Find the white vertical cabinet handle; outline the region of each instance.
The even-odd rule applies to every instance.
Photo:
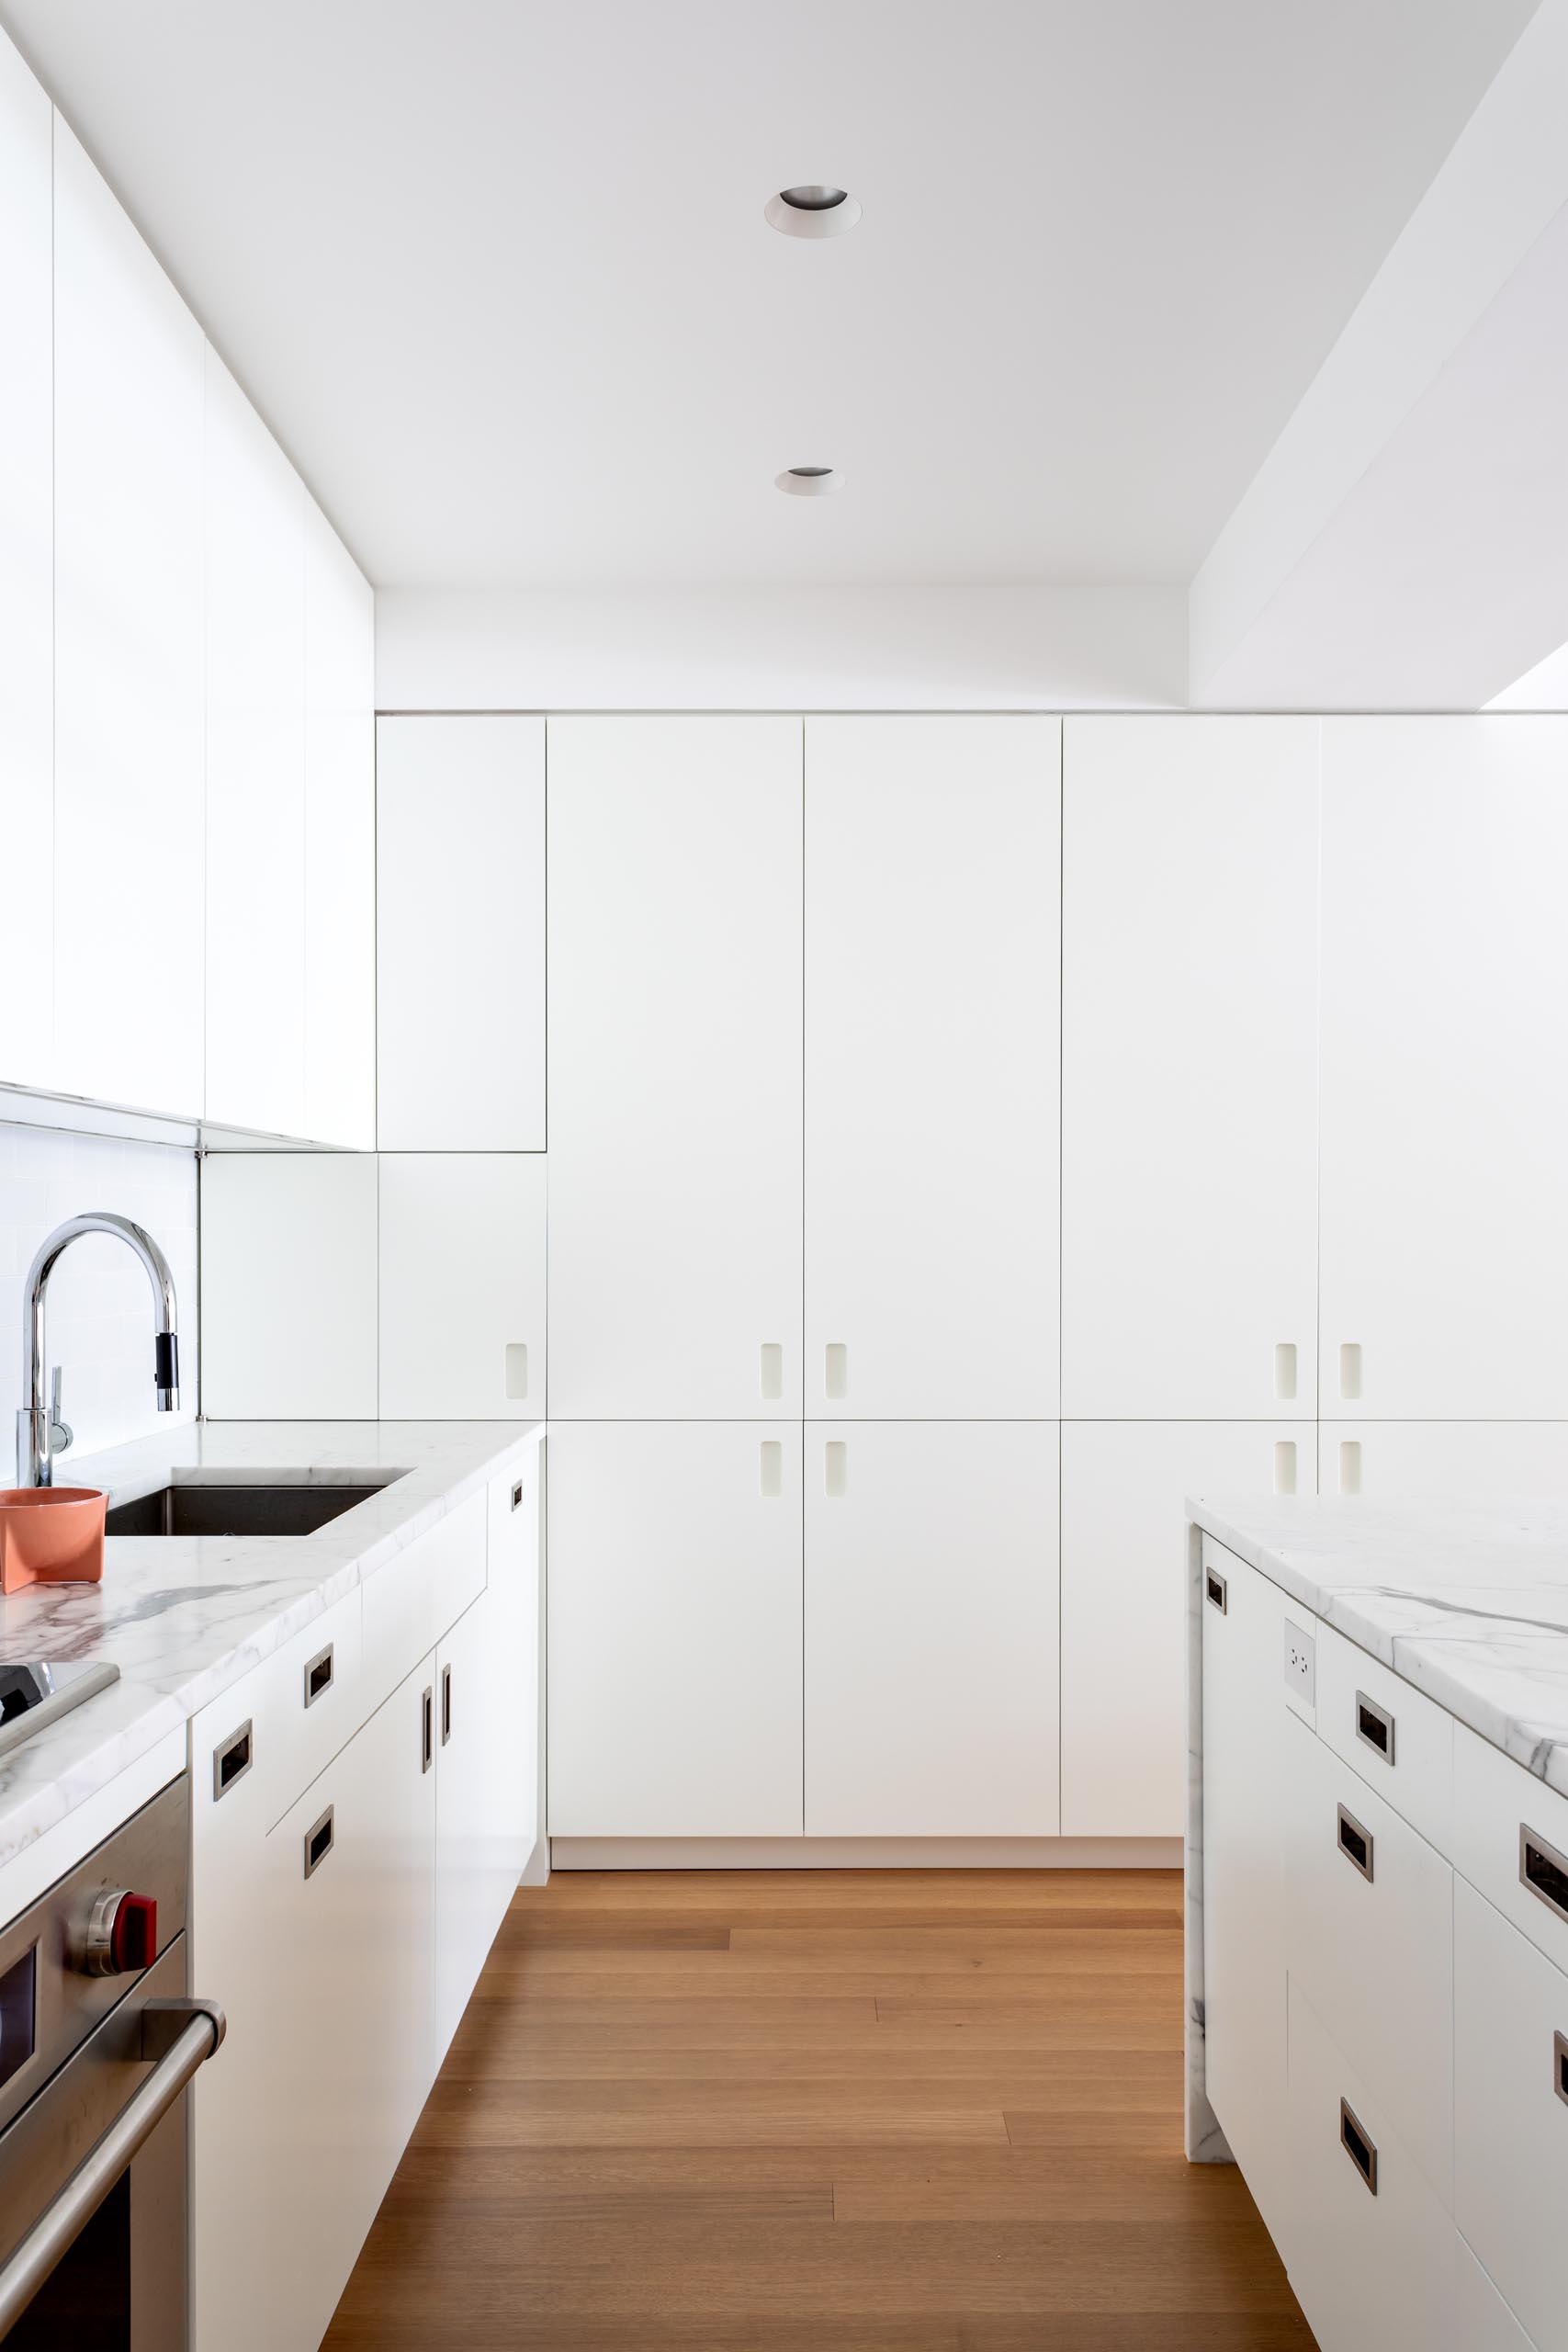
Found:
[[[1274,1395],[1278,1401],[1293,1401],[1297,1396],[1298,1370],[1296,1345],[1291,1341],[1276,1344],[1274,1351]]]
[[[840,1440],[830,1440],[825,1442],[824,1464],[824,1490],[829,1497],[838,1498],[847,1495],[847,1443]]]
[[[1346,1440],[1340,1442],[1338,1452],[1338,1492],[1343,1495],[1359,1495],[1362,1489],[1362,1474],[1361,1445],[1360,1441]]]
[[[1340,1398],[1348,1401],[1357,1401],[1362,1397],[1362,1350],[1359,1343],[1345,1342],[1340,1344],[1338,1368]]]
[[[760,1487],[762,1498],[776,1498],[783,1493],[782,1456],[782,1441],[767,1438],[760,1442]]]
[[[824,1373],[825,1393],[829,1401],[840,1401],[848,1396],[847,1346],[840,1341],[826,1344]]]
[[[1297,1447],[1294,1440],[1283,1440],[1275,1442],[1273,1487],[1278,1495],[1294,1495],[1297,1490]]]
[[[528,1349],[525,1342],[506,1343],[504,1350],[504,1396],[508,1401],[524,1401],[528,1396]]]
[[[779,1342],[763,1342],[760,1350],[760,1393],[763,1401],[773,1402],[782,1400],[784,1392],[783,1347]]]

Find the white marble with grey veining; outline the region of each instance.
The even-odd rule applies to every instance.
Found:
[[[1367,1498],[1252,1498],[1242,1503],[1193,1499],[1188,1509],[1195,1522],[1308,1609],[1560,1792],[1568,1795],[1568,1500],[1395,1500]]]
[[[103,1487],[116,1504],[177,1482],[264,1483],[272,1472],[294,1481],[354,1484],[395,1475],[394,1482],[309,1536],[290,1537],[108,1537],[101,1584],[36,1586],[0,1600],[0,1659],[109,1660],[120,1667],[120,1680],[0,1760],[0,1867],[341,1599],[537,1444],[543,1424],[477,1422],[197,1423],[64,1465],[70,1483]]]
[[[1254,1497],[1240,1500],[1190,1498],[1189,1520],[1301,1604],[1558,1792],[1568,1796],[1568,1501]],[[1189,1820],[1187,1838],[1187,2098],[1189,2154],[1196,2161],[1224,2161],[1228,2154],[1205,2095],[1202,1965],[1201,1581],[1195,1540],[1189,1557]]]

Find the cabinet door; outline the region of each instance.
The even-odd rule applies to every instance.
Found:
[[[432,2084],[436,2067],[434,2023],[435,1776],[434,1736],[435,1660],[432,1655],[389,1698],[269,1836],[267,1934],[277,1961],[276,2067],[256,2121],[271,2145],[267,2242],[274,2256],[270,2352],[315,2352]]]
[[[298,1136],[304,1132],[305,1018],[305,492],[299,478],[228,370],[209,347],[206,355],[205,452],[206,753],[207,758],[206,1110],[209,1120],[264,1133]]]
[[[533,1578],[514,1549],[491,1561],[491,1583],[445,1637],[437,1652],[437,1710],[435,2026],[438,2060],[451,2041],[521,1877],[535,1841],[532,1806],[536,1746],[536,1608]]]
[[[1445,1421],[1344,1421],[1321,1424],[1320,1491],[1325,1495],[1366,1493],[1389,1497],[1553,1498],[1568,1493],[1568,1422]]]
[[[1203,2005],[1204,2058],[1208,2098],[1256,2202],[1291,2266],[1287,2205],[1286,2075],[1286,1958],[1283,1931],[1287,1709],[1283,1676],[1284,1627],[1289,1613],[1310,1630],[1311,1620],[1254,1570],[1206,1540],[1202,1555],[1222,1580],[1224,1611],[1205,1597],[1201,1609]]]
[[[1062,1830],[1067,1836],[1180,1836],[1186,1821],[1187,1498],[1191,1494],[1313,1493],[1315,1431],[1312,1423],[1232,1422],[1065,1422],[1062,1431]]]
[[[371,1155],[209,1152],[201,1166],[202,1404],[206,1414],[217,1419],[377,1419],[377,1167]]]
[[[52,1071],[53,852],[52,230],[51,103],[7,39],[0,34],[0,316],[6,320],[6,358],[0,375],[0,871],[11,878],[0,945],[0,980],[9,1008],[0,1080],[47,1087]]]
[[[800,1835],[802,1820],[800,1425],[784,1422],[552,1424],[547,1492],[549,1827],[553,1836],[700,1837]]]
[[[1057,1410],[1060,722],[1038,717],[809,718],[806,731],[806,1351],[807,1410],[830,1417],[1052,1418]]]
[[[570,1419],[666,1416],[705,1419],[799,1413],[802,1268],[801,728],[798,720],[767,718],[603,718],[550,722],[550,1290],[553,1411]]]
[[[518,1465],[489,1485],[488,1495],[488,1593],[493,1630],[490,1654],[505,1689],[501,1712],[506,1737],[494,1760],[491,1787],[503,1836],[515,1841],[516,1881],[526,1869],[534,1876],[548,1876],[544,1811],[546,1700],[544,1630],[546,1597],[541,1569],[546,1443],[542,1441]]]
[[[63,1091],[137,1107],[190,1115],[201,1111],[203,1089],[203,650],[202,539],[203,340],[200,330],[62,119],[54,130],[55,594],[55,1083]]]
[[[1049,1836],[1058,1831],[1058,1434],[1055,1423],[810,1423],[807,1425],[806,1661],[806,1834],[822,1836]]]
[[[379,1164],[380,1415],[385,1419],[539,1419],[545,1400],[545,1158],[538,1154],[382,1154]]]
[[[1568,1261],[1562,1249],[1562,1165],[1568,1148],[1568,938],[1558,884],[1568,857],[1568,718],[1334,718],[1324,722],[1322,1250],[1323,1412],[1348,1419],[1433,1417],[1520,1419],[1568,1416],[1568,1362],[1558,1338],[1568,1315]]]
[[[544,721],[533,717],[466,715],[381,718],[377,730],[378,1140],[384,1150],[540,1150],[545,1148]]]
[[[1062,1410],[1084,1418],[1298,1418],[1315,1397],[1317,721],[1298,718],[1111,717],[1066,721],[1064,752]]]
[[[305,1133],[315,1140],[357,1149],[373,1149],[376,1140],[376,813],[372,591],[309,496],[305,503]]]

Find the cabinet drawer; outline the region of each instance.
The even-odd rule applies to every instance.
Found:
[[[1488,1903],[1461,1879],[1455,1892],[1455,2220],[1487,2271],[1542,2352],[1561,2352],[1568,2344],[1568,2245],[1562,2222],[1568,2200],[1568,1980]]]
[[[356,1589],[340,1600],[191,1720],[190,1725],[194,1838],[198,1849],[209,1833],[228,1838],[243,1834],[243,1825],[258,1833],[267,1830],[356,1729],[362,1717],[360,1592]]]
[[[1325,1746],[1296,1722],[1285,1727],[1292,1751],[1286,1779],[1286,1957],[1290,1973],[1416,2155],[1432,2188],[1446,2206],[1451,2195],[1452,1871],[1448,1862]]]
[[[363,1653],[367,1702],[373,1708],[412,1670],[486,1586],[486,1496],[481,1489],[371,1577],[362,1587],[364,1617]]]
[[[1449,1713],[1326,1624],[1316,1637],[1316,1728],[1321,1737],[1399,1814],[1441,1851],[1449,1850],[1451,1831],[1454,1723]]]
[[[1288,2143],[1292,2211],[1290,2279],[1321,2352],[1472,2352],[1455,2334],[1452,2288],[1459,2246],[1453,2224],[1370,2086],[1348,2063],[1298,1984],[1291,1983],[1288,2005]]]
[[[1457,1869],[1507,1918],[1560,1968],[1568,1973],[1568,1801],[1463,1724],[1455,1724],[1454,1822],[1450,1849]]]

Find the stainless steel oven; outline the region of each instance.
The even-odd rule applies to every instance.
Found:
[[[186,1995],[186,1894],[189,1832],[188,1788],[185,1778],[172,1783],[0,1933],[0,2338],[14,2352],[182,2352],[188,2340],[186,2084],[223,2038],[221,2010]]]

